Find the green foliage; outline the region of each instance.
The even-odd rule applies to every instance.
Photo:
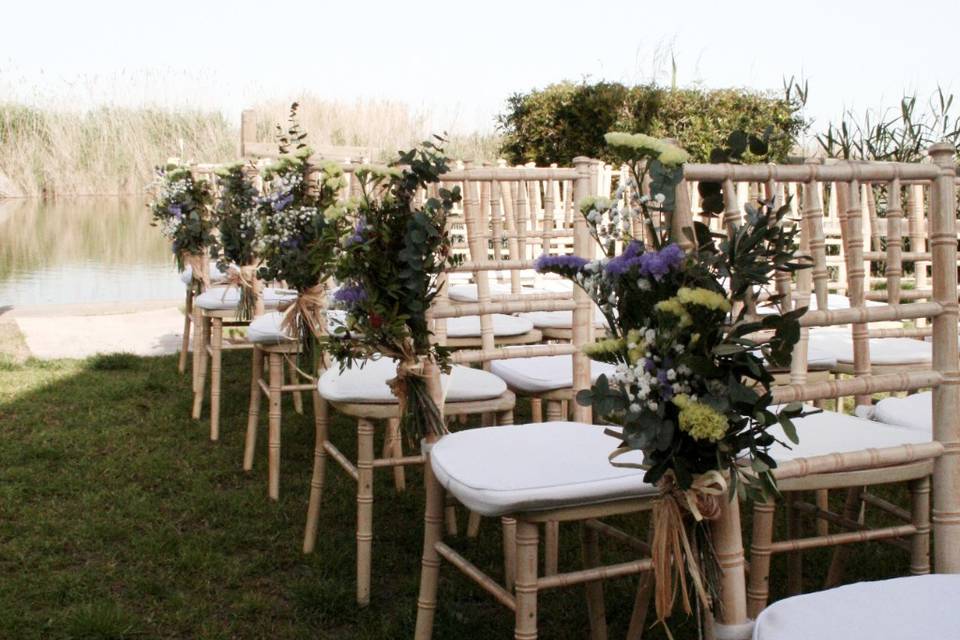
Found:
[[[772,161],[785,161],[800,133],[808,126],[799,113],[806,94],[792,89],[782,97],[742,90],[728,89],[707,91],[698,89],[672,89],[651,85],[628,87],[618,83],[602,82],[592,84],[564,82],[522,94],[515,94],[508,99],[505,112],[498,116],[498,125],[504,137],[501,153],[511,163],[570,164],[574,156],[584,155],[614,162],[621,158],[604,145],[603,134],[612,130],[641,132],[660,137],[672,138],[689,151],[694,161],[706,162],[712,150],[722,144],[731,130],[761,132],[770,127],[768,158]]]
[[[157,167],[157,180],[154,186],[155,197],[150,205],[154,226],[160,226],[162,231],[172,242],[172,249],[180,269],[184,268],[183,259],[184,254],[200,254],[214,242],[214,222],[211,210],[213,199],[209,182],[203,179],[195,180],[189,167],[181,164],[169,164],[164,167]]]
[[[325,346],[344,368],[377,355],[395,358],[406,366],[416,367],[418,362],[429,360],[446,366],[447,351],[431,343],[426,313],[439,291],[439,277],[447,267],[459,263],[451,251],[451,238],[446,231],[447,216],[461,197],[459,187],[438,189],[437,195],[420,204],[415,201],[418,191],[438,182],[449,167],[442,148],[431,142],[424,142],[417,148],[401,153],[394,167],[360,166],[354,173],[361,187],[360,198],[348,205],[356,225],[343,238],[334,274],[341,287],[333,299],[347,311],[345,325],[337,328]],[[398,376],[398,385],[405,385],[397,394],[408,400],[400,418],[407,434],[416,443],[425,434],[443,432],[443,425],[421,377],[417,375]]]
[[[954,95],[945,93],[939,86],[936,91],[929,99],[925,110],[917,110],[917,94],[903,96],[897,108],[866,111],[861,118],[848,109],[843,113],[839,121],[829,123],[826,131],[816,137],[823,151],[830,157],[852,160],[869,160],[915,162],[922,160],[928,147],[938,142],[945,141],[957,146],[960,141],[960,117],[954,111]]]
[[[222,168],[217,172],[220,191],[215,213],[219,232],[218,240],[211,249],[212,255],[218,259],[218,265],[223,272],[232,264],[241,265],[252,265],[256,259],[257,224],[259,193],[244,163],[235,163]]]

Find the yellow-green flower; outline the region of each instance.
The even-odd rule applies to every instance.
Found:
[[[689,161],[690,157],[689,153],[680,147],[665,142],[665,147],[660,153],[658,159],[662,164],[672,166],[684,164],[684,163]]]
[[[669,299],[658,302],[655,308],[659,311],[676,316],[679,320],[679,326],[684,327],[692,325],[692,318],[678,298],[677,296]]]
[[[592,210],[605,211],[611,208],[612,202],[610,199],[602,196],[588,196],[580,200],[579,205],[580,211],[586,214]]]
[[[631,364],[636,364],[645,354],[647,345],[643,339],[641,332],[637,329],[632,329],[628,331],[626,338],[626,344],[628,351],[628,359]]]
[[[726,417],[707,405],[691,401],[689,397],[681,394],[674,397],[672,401],[680,409],[679,420],[679,428],[696,440],[708,440],[714,442],[721,440],[726,433],[728,424]]]
[[[347,214],[346,208],[342,205],[334,204],[326,208],[323,213],[324,218],[328,221],[333,221],[342,217]]]
[[[644,134],[631,134],[623,132],[611,132],[604,135],[606,143],[611,146],[630,149],[650,154],[660,154],[667,150],[668,144],[663,141],[651,136]]]
[[[605,356],[615,355],[624,349],[625,344],[622,339],[608,338],[609,339],[600,340],[593,343],[584,345],[582,349],[585,354],[592,359],[597,360],[606,361]]]
[[[702,288],[693,288],[681,287],[678,292],[675,298],[683,305],[696,305],[710,309],[724,312],[725,313],[729,311],[731,307],[730,301],[725,296],[710,290]]]

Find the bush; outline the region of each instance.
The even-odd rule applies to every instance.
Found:
[[[606,146],[602,137],[608,131],[619,130],[673,138],[690,152],[694,161],[708,161],[711,150],[724,144],[731,132],[738,130],[760,134],[771,126],[770,153],[763,161],[784,162],[806,124],[800,114],[801,103],[795,99],[745,90],[729,89],[706,91],[695,89],[672,89],[651,85],[628,87],[618,83],[602,82],[593,84],[564,82],[524,94],[515,94],[508,99],[506,111],[498,116],[497,121],[503,136],[501,154],[511,163],[570,164],[574,156],[583,155],[618,163],[618,159]]]

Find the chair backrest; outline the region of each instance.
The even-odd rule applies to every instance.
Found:
[[[498,359],[555,355],[569,355],[573,357],[574,392],[590,387],[590,364],[581,347],[591,339],[593,311],[591,301],[585,292],[575,287],[573,293],[521,293],[515,274],[533,270],[535,255],[519,249],[529,230],[516,223],[502,223],[504,194],[516,195],[514,213],[523,215],[524,194],[530,193],[530,184],[546,184],[549,198],[552,183],[567,182],[573,185],[571,198],[576,202],[590,194],[592,160],[577,157],[574,168],[507,168],[503,167],[471,168],[451,172],[441,177],[445,185],[460,185],[463,195],[463,218],[469,252],[464,263],[443,276],[446,280],[451,273],[470,273],[477,287],[477,302],[451,302],[443,286],[430,311],[434,324],[435,339],[442,344],[446,338],[445,319],[479,315],[481,328],[481,345],[479,349],[465,349],[452,354],[455,363],[483,363]],[[571,311],[573,316],[573,338],[570,344],[546,344],[506,347],[498,347],[494,336],[492,315],[533,311]],[[591,243],[585,220],[580,216],[574,216],[573,221],[573,255],[583,255],[588,252]],[[509,274],[512,285],[510,294],[492,294],[489,275],[493,272],[503,272]],[[589,407],[574,408],[574,419],[590,422]],[[517,239],[518,252],[505,255],[501,247]]]

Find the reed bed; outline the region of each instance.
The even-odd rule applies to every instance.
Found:
[[[153,167],[172,155],[204,162],[228,161],[237,157],[239,121],[233,122],[217,111],[106,107],[83,112],[66,108],[40,108],[0,102],[0,196],[50,197],[76,195],[140,194],[151,181]],[[402,103],[389,100],[328,100],[311,96],[298,97],[303,126],[314,144],[364,146],[382,150],[378,160],[386,160],[391,154],[444,129],[444,124],[427,111],[418,111]],[[496,159],[500,139],[495,134],[473,133],[450,136],[449,156],[482,161]],[[275,123],[285,122],[291,100],[266,100],[251,105],[256,112],[258,140],[273,141]]]

